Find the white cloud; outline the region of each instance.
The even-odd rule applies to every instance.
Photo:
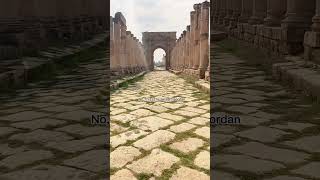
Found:
[[[190,24],[190,12],[193,11],[193,4],[204,2],[206,0],[185,0],[181,1],[165,0],[110,0],[111,7],[110,12],[113,17],[116,12],[121,12],[125,16],[128,30],[132,32],[141,42],[142,38],[142,32],[149,31],[177,31],[177,39],[183,31],[186,30],[186,26]],[[155,59],[158,59],[162,57],[162,55],[155,55]]]

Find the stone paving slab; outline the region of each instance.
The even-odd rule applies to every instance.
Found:
[[[105,77],[107,66],[106,60],[93,59],[80,63],[78,67],[74,68],[72,71],[61,74],[55,79],[29,83],[27,88],[18,89],[14,95],[0,94],[0,179],[17,180],[32,180],[36,179],[43,180],[73,180],[106,179],[108,171],[108,157],[109,153],[106,149],[106,145],[110,143],[107,136],[109,127],[92,125],[90,119],[93,114],[106,113],[107,108],[104,104],[94,101],[102,88],[108,83]]]
[[[215,117],[223,117],[226,115],[233,117],[240,117],[240,124],[217,125],[211,128],[211,174],[214,179],[230,179],[235,180],[240,179],[287,180],[319,179],[318,166],[319,159],[313,157],[317,157],[319,152],[319,131],[320,125],[318,120],[320,111],[319,106],[315,104],[309,99],[302,95],[286,87],[279,84],[269,75],[256,66],[250,65],[247,61],[227,52],[216,46],[211,50],[216,50],[214,55],[214,60],[211,65],[212,70],[214,73],[211,80],[213,87],[211,97],[212,100],[211,109]]]
[[[153,71],[144,75],[142,79],[126,88],[120,88],[111,95],[111,110],[121,110],[121,113],[115,113],[111,115],[111,146],[112,150],[111,157],[111,180],[126,179],[140,179],[147,175],[149,180],[160,179],[204,179],[209,180],[210,163],[209,159],[209,142],[210,132],[209,125],[210,101],[209,97],[206,93],[201,91],[178,76],[166,71]],[[186,153],[188,160],[183,154]],[[132,87],[141,87],[139,88],[130,88]],[[191,166],[195,168],[186,168]]]

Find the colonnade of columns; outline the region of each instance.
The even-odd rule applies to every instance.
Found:
[[[218,29],[227,31],[230,36],[236,38],[246,41],[252,44],[256,47],[262,48],[276,54],[296,54],[304,52],[304,46],[311,47],[315,47],[314,43],[319,41],[319,35],[320,9],[319,0],[316,7],[316,0],[215,0],[213,3],[213,29]],[[313,27],[311,32],[311,27]]]
[[[107,30],[109,14],[108,13],[109,0],[27,0],[11,0],[1,3],[0,9],[0,59],[14,58],[27,52],[28,53],[35,52],[40,49],[44,48],[53,43],[69,41],[80,41],[89,38],[93,35]]]
[[[146,61],[146,57],[142,43],[129,31],[127,31],[126,20],[121,12],[116,13],[114,18],[110,17],[110,58],[110,68],[112,76],[123,76],[129,74],[134,74],[146,70],[148,65]]]
[[[193,75],[198,77],[201,79],[209,79],[210,75],[209,74],[210,67],[209,62],[209,29],[210,7],[210,3],[206,1],[199,4],[194,4],[194,10],[190,14],[191,24],[187,28],[181,35],[177,41],[175,46],[172,51],[170,61],[170,68],[175,71],[181,71],[187,74]]]

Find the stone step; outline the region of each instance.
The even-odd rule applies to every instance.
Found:
[[[300,90],[309,95],[315,98],[316,98],[318,102],[320,99],[320,69],[318,65],[310,62],[300,61],[296,59],[294,60],[296,61],[290,61],[282,63],[277,63],[273,65],[273,75],[276,79],[294,86],[297,90]]]

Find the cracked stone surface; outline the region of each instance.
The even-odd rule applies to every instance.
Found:
[[[28,88],[17,89],[15,94],[9,96],[1,94],[0,97],[0,179],[19,180],[33,180],[37,179],[46,180],[72,180],[107,179],[107,159],[109,154],[106,150],[107,140],[108,126],[93,126],[90,119],[93,114],[98,113],[104,114],[107,109],[106,104],[98,102],[96,98],[107,82],[106,80],[107,66],[106,59],[98,57],[94,54],[90,60],[80,63],[70,71],[63,72],[52,79],[33,82],[28,84]],[[107,54],[104,49],[103,53]]]
[[[167,71],[153,71],[148,73],[140,80],[131,84],[126,88],[120,88],[111,94],[111,108],[125,110],[124,113],[111,115],[111,155],[111,180],[124,179],[141,179],[144,175],[148,175],[150,180],[155,179],[198,179],[209,180],[210,171],[209,144],[210,133],[209,126],[210,101],[209,96],[180,77]],[[160,101],[163,99],[169,100],[175,98],[180,100],[172,101]],[[181,154],[185,154],[184,161],[181,158]],[[196,169],[186,168],[191,166]],[[154,101],[149,101],[153,98]]]
[[[319,159],[313,157],[318,157],[320,136],[319,132],[320,126],[319,120],[320,116],[320,110],[319,106],[301,94],[293,91],[275,81],[265,72],[228,52],[218,50],[214,55],[214,60],[211,65],[213,75],[211,81],[213,88],[211,96],[212,101],[211,108],[214,117],[222,117],[226,115],[230,117],[240,117],[240,124],[233,124],[212,126],[210,130],[211,132],[211,171],[214,179],[228,179],[232,180],[249,179],[278,180],[291,180],[320,179],[319,174]],[[218,46],[214,46],[213,49],[218,49]],[[198,120],[193,120],[193,125]]]

